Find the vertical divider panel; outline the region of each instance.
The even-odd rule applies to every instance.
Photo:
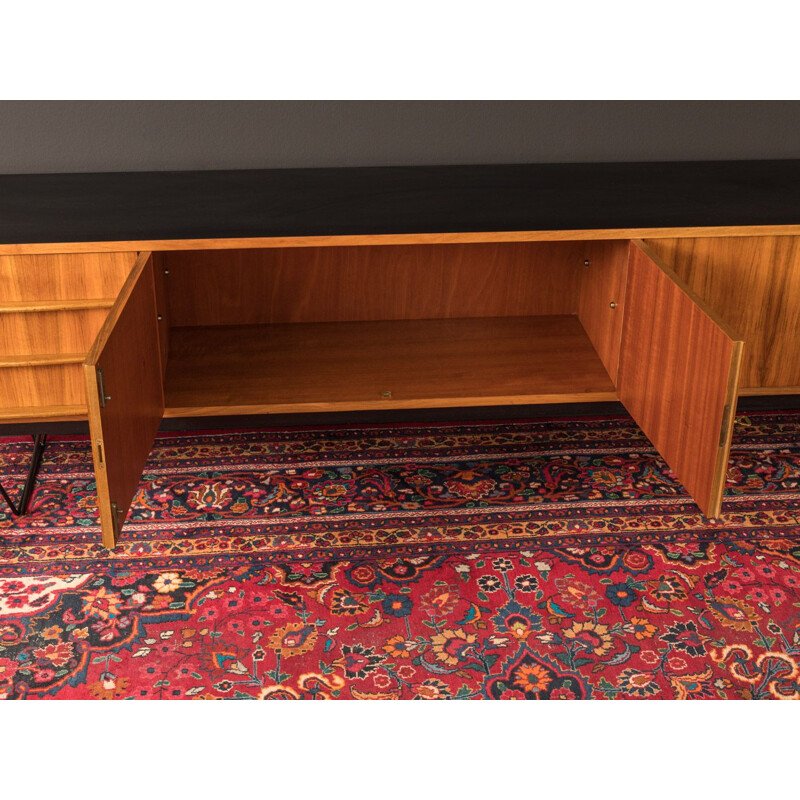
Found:
[[[578,310],[579,319],[612,381],[616,384],[625,307],[629,253],[629,241],[611,241],[597,243],[587,242],[584,251]]]
[[[162,376],[165,378],[169,353],[170,320],[168,304],[165,269],[161,253],[156,252],[152,254],[153,264],[153,270],[156,298],[156,306],[162,369]]]

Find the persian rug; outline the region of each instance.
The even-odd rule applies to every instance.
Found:
[[[107,553],[99,543],[89,444],[85,437],[51,437],[28,516],[17,519],[0,510],[0,695],[7,698],[416,698],[800,698],[800,413],[761,413],[738,416],[722,514],[719,520],[705,519],[629,417],[389,426],[338,426],[158,435],[118,547]],[[23,481],[31,441],[0,439],[0,473],[11,491]]]

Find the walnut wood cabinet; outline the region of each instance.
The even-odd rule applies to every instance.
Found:
[[[719,516],[737,397],[742,394],[800,394],[800,169],[797,162],[735,162],[724,166],[600,165],[489,167],[398,168],[393,170],[290,170],[235,173],[176,173],[170,192],[156,192],[164,176],[0,176],[7,220],[0,228],[0,423],[89,419],[103,543],[113,548],[162,418],[263,413],[475,406],[620,400],[706,515]],[[589,195],[583,213],[568,204],[582,181]],[[751,207],[755,191],[767,209]],[[37,225],[29,220],[49,208]]]

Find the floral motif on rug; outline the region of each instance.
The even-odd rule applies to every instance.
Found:
[[[514,552],[521,548],[686,542],[758,537],[794,531],[800,518],[800,414],[782,413],[738,417],[721,519],[707,520],[635,424],[627,417],[529,422],[353,427],[159,435],[116,550],[109,554],[99,543],[95,489],[89,444],[85,437],[57,437],[49,443],[28,516],[18,519],[0,512],[0,575],[56,570],[78,573],[120,564],[147,570],[167,569],[177,557],[201,566],[359,558],[363,556]],[[22,440],[0,443],[1,471],[23,480],[31,443]]]
[[[409,698],[536,699],[607,698],[800,698],[800,414],[761,414],[739,419],[721,520],[704,520],[635,426],[628,419],[160,435],[119,546],[110,554],[99,548],[88,445],[65,436],[50,443],[30,516],[17,521],[0,513],[0,695],[9,698]],[[29,442],[0,441],[3,472],[22,475]]]
[[[174,569],[164,572],[114,570],[55,579],[43,577],[0,578],[0,695],[10,698],[143,698],[374,699],[800,698],[800,562],[794,553],[796,541],[779,539],[745,543],[714,543],[687,562],[683,548],[645,546],[633,549],[540,550],[486,557],[480,554],[303,563],[243,568]]]

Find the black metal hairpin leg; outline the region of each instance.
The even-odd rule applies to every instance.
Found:
[[[46,441],[46,434],[37,434],[33,437],[34,447],[33,452],[28,473],[20,498],[18,506],[15,504],[4,487],[0,483],[0,492],[5,500],[14,516],[21,516],[25,514],[37,477]]]

